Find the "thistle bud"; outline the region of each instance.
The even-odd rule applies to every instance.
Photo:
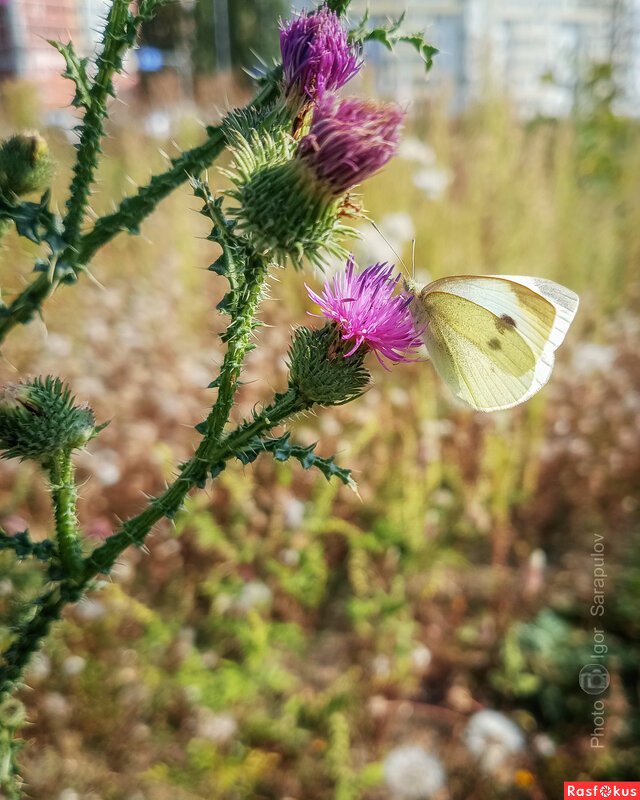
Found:
[[[0,396],[0,449],[5,451],[2,458],[16,457],[38,461],[45,465],[59,452],[67,452],[81,447],[96,433],[95,420],[92,410],[87,405],[76,405],[69,388],[59,379],[48,376],[25,383],[8,385]]]
[[[37,132],[26,132],[14,136],[4,141],[0,147],[0,192],[8,196],[20,196],[34,192],[43,192],[49,185],[52,177],[54,164],[46,140]]]
[[[311,403],[327,406],[344,404],[360,396],[370,383],[370,376],[364,364],[365,350],[356,353],[345,359],[345,345],[335,324],[329,324],[322,328],[313,330],[303,327],[296,329],[289,354],[290,383],[303,397]]]

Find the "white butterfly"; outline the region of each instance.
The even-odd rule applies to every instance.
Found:
[[[510,408],[530,398],[549,380],[554,362],[554,352],[562,342],[577,311],[579,299],[574,292],[550,280],[519,276],[455,276],[438,280],[422,288],[413,280],[406,280],[404,289],[415,297],[409,307],[417,327],[424,329],[423,340],[436,369],[457,396],[477,409],[486,411]]]

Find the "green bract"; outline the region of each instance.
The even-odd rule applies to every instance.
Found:
[[[48,376],[44,379],[39,377],[30,382],[8,385],[0,398],[0,449],[4,450],[3,457],[35,460],[47,465],[56,454],[81,447],[96,433],[94,413],[87,405],[75,405],[69,388],[59,379]]]
[[[364,346],[348,358],[344,358],[344,344],[334,323],[319,329],[298,328],[295,332],[289,353],[290,383],[307,401],[326,406],[341,405],[353,400],[364,392],[370,381],[370,375],[364,364],[364,358],[368,350]],[[347,350],[352,345],[347,342]]]

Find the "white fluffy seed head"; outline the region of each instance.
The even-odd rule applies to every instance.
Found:
[[[471,718],[464,732],[465,743],[470,752],[478,759],[481,766],[485,771],[490,772],[495,770],[502,766],[511,755],[523,749],[525,745],[525,739],[521,730],[515,723],[499,712],[487,709],[474,714]]]
[[[445,784],[445,773],[442,765],[438,758],[426,752],[421,746],[401,746],[391,751],[384,760],[384,774],[387,785],[391,791],[394,800],[426,800],[438,791]]]

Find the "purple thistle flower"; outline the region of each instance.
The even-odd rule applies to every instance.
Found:
[[[360,273],[354,273],[354,259],[350,257],[345,271],[326,281],[321,296],[315,293],[305,284],[310,298],[320,306],[324,316],[335,321],[341,333],[341,340],[353,340],[353,345],[343,357],[351,356],[362,344],[374,351],[381,365],[387,369],[382,357],[394,363],[413,361],[409,356],[422,344],[420,333],[415,328],[408,307],[413,298],[393,293],[402,275],[393,276],[394,267],[384,263],[371,266]]]
[[[339,196],[376,172],[389,161],[395,152],[400,140],[400,130],[404,114],[398,106],[351,98],[345,99],[338,104],[332,97],[326,97],[318,103],[308,134],[301,139],[296,155],[334,195]]]
[[[345,85],[360,69],[363,63],[360,48],[349,44],[347,38],[347,34],[341,24],[338,15],[326,8],[322,8],[310,14],[304,13],[281,28],[280,39],[286,95],[296,91],[306,100],[320,99],[326,92],[335,91]]]

